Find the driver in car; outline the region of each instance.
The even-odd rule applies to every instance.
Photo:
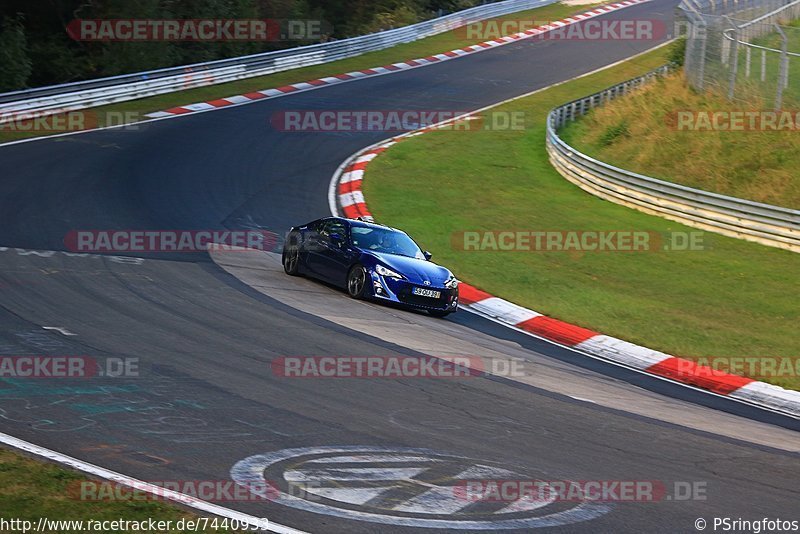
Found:
[[[385,252],[391,253],[394,252],[397,247],[397,241],[395,236],[390,232],[383,232],[378,241],[378,243],[371,245],[369,249],[375,250],[379,249]]]

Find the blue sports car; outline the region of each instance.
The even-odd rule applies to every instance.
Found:
[[[346,289],[350,297],[388,301],[407,307],[426,311],[436,317],[443,317],[457,310],[458,298],[458,281],[449,270],[430,261],[431,253],[425,252],[405,233],[399,230],[364,220],[335,217],[327,217],[290,229],[283,248],[282,259],[285,272],[290,275],[308,275]]]

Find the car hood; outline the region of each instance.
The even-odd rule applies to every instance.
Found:
[[[425,282],[429,282],[431,285],[442,286],[444,283],[452,274],[449,270],[430,261],[391,254],[380,253],[371,251],[365,253],[375,258],[381,263],[403,275],[412,283],[426,285]]]

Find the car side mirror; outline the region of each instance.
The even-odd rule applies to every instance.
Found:
[[[430,261],[432,257],[432,253],[428,251],[423,251],[423,254],[426,260],[426,261]]]

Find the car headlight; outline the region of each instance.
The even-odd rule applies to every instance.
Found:
[[[453,289],[457,288],[459,281],[454,277],[452,276],[445,281],[444,286],[448,289]]]
[[[400,274],[388,268],[378,264],[375,269],[378,274],[382,276],[391,278],[400,279],[405,278]]]

